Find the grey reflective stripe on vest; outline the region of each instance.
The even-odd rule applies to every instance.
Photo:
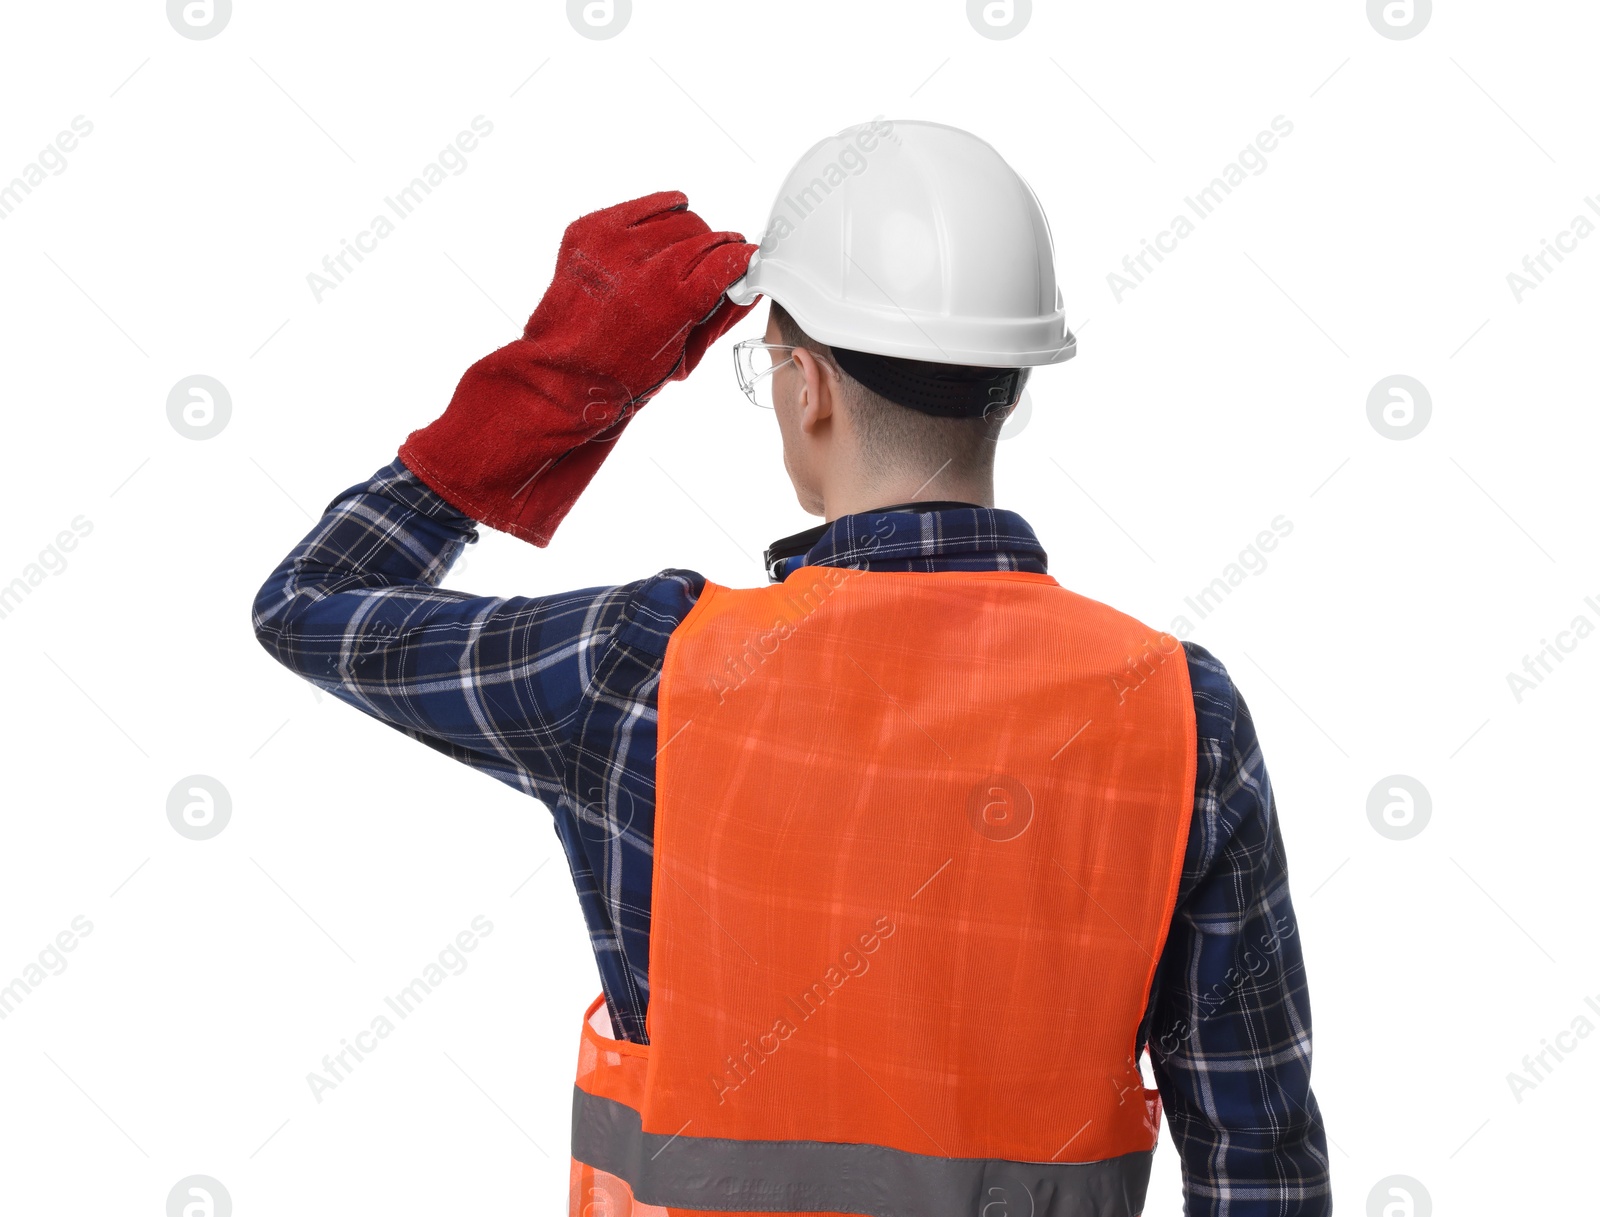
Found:
[[[1153,1153],[1143,1151],[1093,1163],[1035,1163],[927,1156],[874,1145],[805,1141],[756,1141],[643,1133],[640,1113],[627,1105],[574,1088],[572,1157],[627,1181],[638,1202],[693,1210],[844,1213],[883,1217],[1136,1217],[1143,1209]]]

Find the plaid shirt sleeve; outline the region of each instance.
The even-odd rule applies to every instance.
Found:
[[[1185,643],[1196,709],[1198,769],[1190,837],[1173,921],[1159,969],[1147,1022],[1150,1053],[1171,1135],[1182,1159],[1188,1217],[1323,1217],[1332,1211],[1326,1139],[1320,1112],[1310,1086],[1312,1031],[1307,987],[1274,798],[1249,710],[1222,665],[1200,646]]]
[[[437,586],[466,545],[478,539],[475,525],[396,461],[336,497],[313,529],[270,575],[254,601],[253,624],[258,641],[276,660],[334,696],[411,737],[540,800],[549,809],[571,871],[609,1005],[626,1037],[644,1040],[654,797],[655,696],[667,640],[698,597],[705,580],[695,572],[670,570],[634,583],[538,597],[481,597]]]
[[[281,663],[332,695],[416,739],[548,803],[562,795],[562,750],[582,686],[560,670],[563,660],[580,659],[611,632],[603,588],[538,599],[475,596],[437,586],[466,545],[478,539],[473,521],[456,511],[396,462],[335,498],[318,524],[269,578],[254,601],[253,625],[259,642]]]

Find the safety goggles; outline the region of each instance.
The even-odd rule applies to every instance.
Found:
[[[767,343],[761,340],[751,339],[734,344],[733,350],[736,373],[741,389],[753,404],[765,409],[773,409],[773,373],[794,362],[792,352],[797,348],[793,345]]]

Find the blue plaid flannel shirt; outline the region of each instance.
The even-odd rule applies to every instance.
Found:
[[[658,689],[667,640],[695,603],[705,578],[688,570],[668,570],[633,583],[534,597],[482,597],[437,586],[465,545],[477,540],[475,525],[396,461],[334,498],[322,519],[264,583],[253,606],[256,637],[273,657],[325,691],[446,755],[485,772],[546,804],[570,866],[614,1024],[626,1038],[645,1043]],[[1194,810],[1176,909],[1142,1030],[1182,1166],[1188,1217],[1321,1217],[1331,1211],[1326,1138],[1311,1086],[1311,1014],[1274,799],[1249,711],[1222,665],[1200,646],[1185,642],[1196,712],[1198,747]],[[930,512],[869,513],[835,519],[806,554],[789,562],[896,570],[1002,569],[1044,572],[1047,556],[1023,518],[1001,509],[948,508]]]

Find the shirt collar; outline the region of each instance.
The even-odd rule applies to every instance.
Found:
[[[804,565],[823,565],[882,570],[1020,570],[1046,574],[1047,556],[1030,526],[1018,513],[957,502],[917,502],[838,517],[830,522],[774,541],[765,553],[769,580],[779,582]]]

